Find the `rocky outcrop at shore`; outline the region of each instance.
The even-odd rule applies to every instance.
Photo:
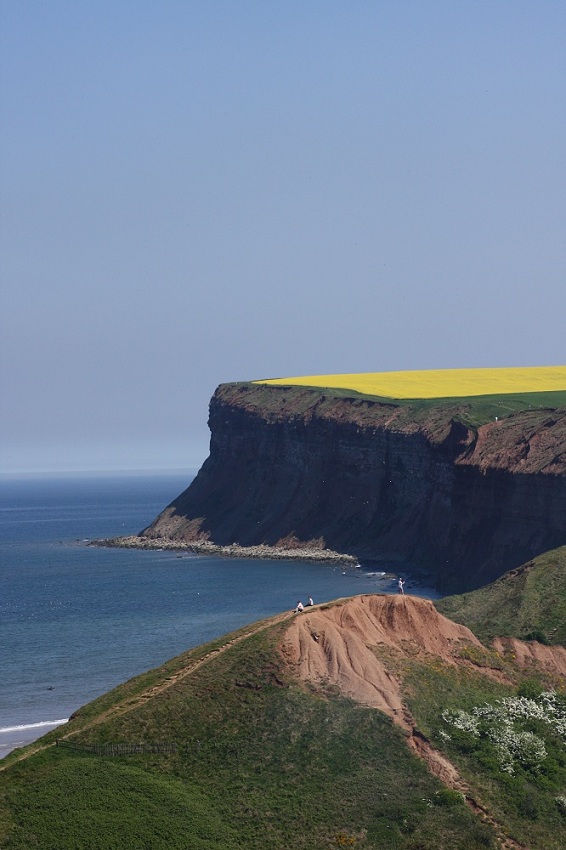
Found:
[[[337,552],[324,548],[297,547],[290,549],[265,545],[247,546],[240,546],[236,543],[229,545],[218,545],[209,541],[191,542],[135,535],[94,541],[93,545],[120,548],[184,551],[196,554],[217,556],[231,558],[284,560],[300,560],[342,564],[347,565],[357,565],[358,561],[354,556]]]
[[[566,544],[566,409],[526,409],[476,427],[468,423],[465,403],[414,407],[356,397],[338,396],[310,388],[240,384],[220,385],[210,404],[211,453],[193,482],[141,535],[142,540],[173,544],[212,545],[227,552],[230,547],[275,547],[299,557],[299,551],[331,550],[372,562],[400,558],[431,571],[438,587],[445,592],[463,591],[484,585],[542,552]]]

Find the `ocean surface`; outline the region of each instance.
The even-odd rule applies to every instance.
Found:
[[[315,603],[367,592],[396,592],[395,578],[366,569],[307,562],[231,559],[172,552],[112,549],[87,545],[90,540],[137,533],[190,484],[191,475],[134,474],[117,476],[9,478],[0,481],[0,758],[65,722],[75,710],[115,686],[189,649],[244,625],[294,607],[298,599],[314,598]],[[432,590],[414,585],[408,579],[406,591],[430,598],[438,596]]]

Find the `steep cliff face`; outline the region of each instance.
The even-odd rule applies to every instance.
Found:
[[[218,544],[305,546],[326,547],[367,559],[401,558],[431,570],[439,587],[445,591],[474,589],[542,552],[566,543],[566,410],[528,410],[474,429],[462,423],[463,407],[446,404],[419,410],[357,398],[327,396],[316,390],[248,384],[229,384],[219,386],[210,404],[211,453],[192,484],[141,535],[185,541],[210,540]]]

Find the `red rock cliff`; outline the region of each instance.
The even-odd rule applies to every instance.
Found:
[[[462,406],[446,404],[423,410],[357,398],[326,396],[319,390],[248,384],[221,384],[210,403],[211,452],[195,480],[142,535],[188,541],[207,539],[219,544],[290,546],[307,542],[367,559],[398,558],[432,571],[438,586],[446,592],[476,588],[542,552],[566,543],[566,409],[527,410],[473,429],[461,423]]]

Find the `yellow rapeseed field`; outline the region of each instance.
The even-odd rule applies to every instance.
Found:
[[[253,383],[280,385],[295,385],[335,389],[354,390],[361,393],[397,399],[409,399],[442,398],[557,391],[566,391],[566,366],[520,367],[430,370],[308,376],[259,380]]]

